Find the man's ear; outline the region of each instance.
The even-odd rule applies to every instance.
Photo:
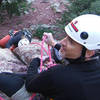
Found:
[[[86,50],[86,54],[85,57],[88,58],[94,55],[95,53],[95,51],[93,50]]]

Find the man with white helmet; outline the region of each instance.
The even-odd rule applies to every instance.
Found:
[[[40,62],[39,58],[37,58],[33,59],[32,63],[33,64],[29,66],[27,73],[25,85],[27,91],[31,93],[33,92],[36,93],[41,93],[43,96],[51,98],[54,100],[100,100],[100,94],[99,96],[100,90],[100,67],[99,52],[98,52],[100,48],[100,38],[99,40],[100,32],[99,28],[100,24],[100,17],[96,15],[89,14],[83,15],[82,15],[72,20],[65,28],[66,33],[67,33],[66,37],[62,40],[61,39],[60,44],[56,44],[51,33],[45,33],[43,34],[47,36],[46,43],[50,45],[56,49],[59,50],[59,56],[61,56],[61,59],[58,58],[61,64],[48,69],[47,71],[44,71],[40,73],[39,74],[37,70],[40,64]],[[63,63],[63,60],[68,62],[67,64]],[[2,78],[2,74],[0,77]],[[2,81],[1,83],[4,85]],[[0,89],[2,88],[1,86]]]
[[[59,49],[58,45],[59,44],[56,44],[53,38],[51,33],[44,33],[47,37],[46,43],[54,47],[54,48],[58,48],[59,50],[59,52],[62,58],[62,60],[64,59],[70,63],[67,65],[63,64],[54,66],[46,71],[41,73],[37,76],[34,79],[32,75],[30,75],[28,76],[26,82],[26,87],[27,91],[32,92],[37,92],[41,93],[45,96],[47,97],[51,97],[55,100],[100,100],[100,94],[99,96],[100,90],[100,67],[99,52],[98,52],[100,48],[100,16],[89,14],[85,14],[87,15],[82,15],[74,19],[66,26],[65,25],[66,37],[62,40],[60,42],[61,47]]]

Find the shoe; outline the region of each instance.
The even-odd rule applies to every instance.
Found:
[[[12,38],[14,35],[14,30],[13,29],[9,31],[9,34]]]
[[[32,39],[32,34],[28,29],[24,29],[23,32],[23,33],[25,36],[29,41],[30,43]]]

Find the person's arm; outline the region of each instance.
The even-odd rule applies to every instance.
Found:
[[[26,84],[26,90],[30,92],[36,92],[41,93],[47,89],[49,87],[50,87],[51,82],[52,82],[48,74],[48,71],[44,71],[46,72],[43,72],[39,74],[35,75],[32,77],[31,78],[31,79],[27,77],[26,82],[25,86]]]
[[[35,74],[32,75],[31,73],[30,76],[27,76],[25,86],[26,86],[26,90],[29,92],[40,93],[46,93],[46,92],[50,90],[48,89],[53,89],[53,83],[52,78],[55,74],[56,68],[60,67],[58,66],[60,65],[57,65],[53,67],[48,69],[48,70],[42,72],[38,74],[33,75]]]
[[[16,93],[19,89],[21,89],[24,84],[24,79],[21,77],[15,74],[11,73],[0,73],[0,91],[1,91],[7,95],[9,97],[10,97]]]

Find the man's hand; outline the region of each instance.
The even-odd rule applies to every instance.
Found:
[[[46,39],[45,41],[46,43],[47,44],[54,47],[56,43],[54,40],[53,35],[52,37],[52,33],[48,33],[44,32],[43,35],[48,37]]]
[[[38,73],[38,69],[40,65],[40,58],[36,57],[38,58],[33,58],[33,59],[30,64],[27,71],[28,74],[34,74],[34,75]]]
[[[33,58],[33,59],[30,64],[30,65],[39,67],[40,65],[40,58],[36,57],[37,58]]]

